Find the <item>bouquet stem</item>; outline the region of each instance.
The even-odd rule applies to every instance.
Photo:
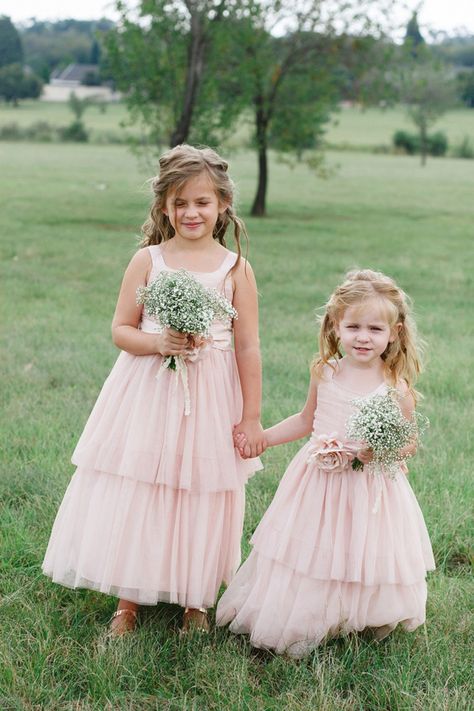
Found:
[[[352,469],[358,471],[358,470],[362,470],[364,468],[364,464],[356,457],[352,460]]]

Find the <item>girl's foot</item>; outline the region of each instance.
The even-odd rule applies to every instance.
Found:
[[[207,611],[205,608],[190,608],[186,607],[183,616],[183,620],[181,630],[182,633],[187,633],[192,631],[209,632],[210,626]]]
[[[119,608],[113,615],[109,624],[108,635],[109,638],[118,638],[133,631],[136,627],[137,613],[136,609],[124,607],[125,608]]]

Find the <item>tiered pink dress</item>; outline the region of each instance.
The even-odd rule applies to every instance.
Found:
[[[232,325],[214,321],[211,328],[212,343],[200,351],[197,358],[187,365],[191,410],[190,415],[184,416],[184,388],[174,371],[166,370],[156,378],[163,359],[159,356],[135,356],[122,351],[101,391],[71,459],[77,467],[57,514],[42,569],[53,581],[69,587],[86,587],[142,604],[152,604],[163,601],[191,607],[210,607],[214,605],[221,583],[230,581],[240,561],[240,542],[243,522],[245,481],[262,466],[258,459],[242,460],[233,445],[232,429],[241,419],[242,397],[232,342]],[[204,286],[217,288],[232,301],[232,284],[228,272],[237,257],[230,251],[217,271],[193,274]],[[148,247],[152,260],[150,283],[161,270],[174,271],[165,265],[159,245]],[[144,314],[140,327],[143,331],[156,332],[160,326]]]
[[[318,404],[315,412],[312,437],[291,462],[266,513],[251,539],[253,549],[217,605],[217,622],[221,625],[229,623],[231,632],[249,634],[252,645],[299,657],[308,653],[324,639],[339,634],[373,627],[379,639],[400,623],[409,631],[424,623],[427,592],[425,573],[434,568],[433,554],[423,517],[406,475],[401,468],[395,479],[352,470],[350,463],[341,474],[324,471],[308,460],[312,445],[318,436],[335,434],[339,440],[346,441],[346,423],[355,406],[351,403],[358,395],[342,388],[332,376],[331,368],[318,388]]]

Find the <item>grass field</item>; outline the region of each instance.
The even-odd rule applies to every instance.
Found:
[[[356,107],[341,107],[328,124],[325,138],[332,147],[342,149],[363,149],[368,150],[391,146],[393,134],[398,128],[414,132],[414,127],[403,108],[393,108],[385,110],[374,108],[363,110]],[[38,101],[29,100],[20,103],[19,108],[0,104],[0,127],[16,122],[20,128],[25,128],[39,121],[46,121],[56,127],[67,126],[72,120],[72,114],[66,103]],[[118,138],[138,133],[139,128],[131,126],[122,127],[127,121],[127,112],[123,103],[113,103],[108,105],[104,113],[96,105],[87,109],[83,118],[85,124],[90,133],[90,142],[105,142],[112,137]],[[474,110],[458,109],[447,113],[439,119],[432,130],[444,131],[448,138],[450,146],[458,144],[466,135],[474,143]],[[233,148],[237,145],[250,140],[251,128],[250,123],[242,122],[232,134],[228,141],[229,147]]]
[[[471,646],[472,642],[472,480],[473,442],[470,436],[473,364],[470,308],[473,284],[474,175],[470,161],[432,160],[421,170],[417,159],[350,152],[329,153],[328,161],[339,168],[334,178],[323,183],[302,167],[293,170],[272,160],[268,219],[246,219],[251,237],[250,258],[259,281],[264,372],[264,424],[269,424],[299,408],[305,399],[309,362],[316,346],[314,314],[349,266],[369,266],[390,272],[413,297],[421,331],[428,344],[428,365],[419,385],[425,396],[422,408],[432,421],[423,449],[411,465],[410,479],[424,513],[438,564],[430,577],[426,627],[409,634],[397,631],[381,645],[354,637],[329,642],[300,663],[253,650],[244,639],[234,638],[225,629],[184,641],[178,634],[179,608],[162,606],[145,610],[136,636],[106,648],[99,642],[116,601],[89,591],[72,591],[56,586],[41,575],[40,566],[54,516],[72,471],[69,458],[91,407],[117,354],[110,340],[110,322],[123,269],[134,250],[135,237],[147,210],[146,173],[122,146],[33,145],[1,143],[0,158],[2,301],[5,305],[2,338],[2,470],[0,476],[1,565],[0,574],[0,709],[11,711],[161,710],[342,711],[462,710],[472,708]],[[289,459],[298,447],[297,443],[269,451],[264,457],[265,470],[249,482],[243,548],[248,554],[248,539],[269,502]],[[240,214],[247,215],[255,184],[255,159],[242,151],[232,159],[232,173],[240,188]]]

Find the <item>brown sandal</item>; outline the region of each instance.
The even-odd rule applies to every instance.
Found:
[[[137,618],[137,611],[130,608],[121,608],[114,612],[109,623],[108,636],[110,638],[119,638],[128,633],[129,633],[135,630]],[[114,620],[121,617],[124,618],[118,623],[114,625]]]
[[[184,611],[182,626],[180,630],[182,634],[186,634],[190,632],[199,631],[197,632],[209,633],[210,627],[207,610],[206,608],[192,608],[186,607]]]

